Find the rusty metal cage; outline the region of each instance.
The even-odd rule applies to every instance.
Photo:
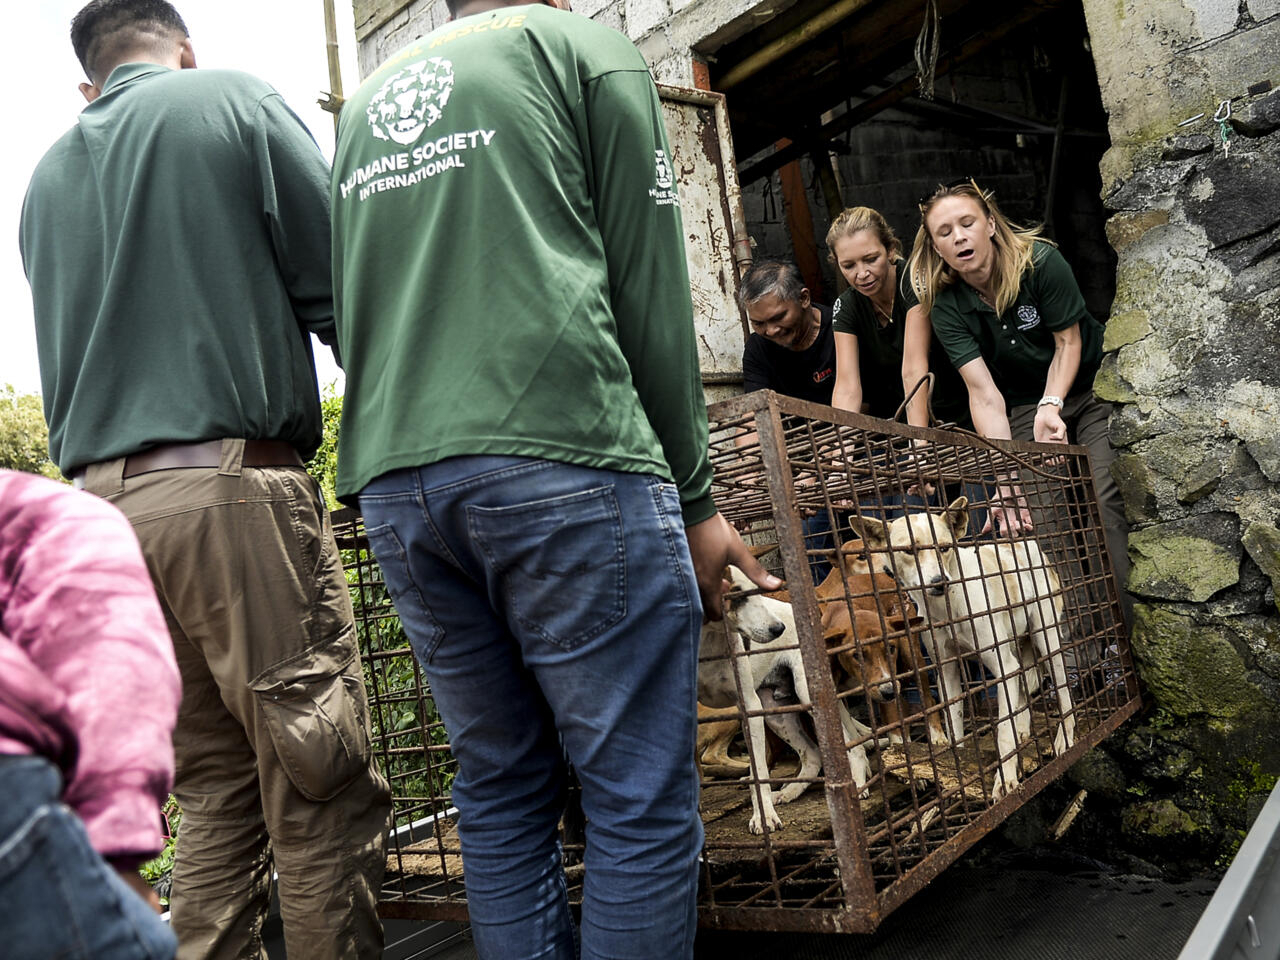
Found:
[[[964,431],[915,428],[833,410],[761,391],[709,407],[715,499],[725,517],[742,531],[765,565],[786,579],[786,592],[767,596],[736,574],[724,622],[705,627],[699,661],[699,744],[705,841],[701,863],[700,924],[715,928],[867,932],[1138,709],[1138,689],[1084,447],[986,441]],[[345,554],[368,673],[375,744],[392,781],[395,823],[381,908],[385,916],[464,919],[465,889],[449,789],[455,767],[443,731],[354,514],[337,514],[334,525]],[[581,832],[567,823],[565,851],[571,898],[581,899]],[[1031,524],[1009,536],[1008,516]],[[982,531],[990,517],[1000,537]]]

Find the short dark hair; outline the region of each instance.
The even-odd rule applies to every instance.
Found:
[[[753,264],[742,278],[739,294],[739,302],[744,308],[766,296],[772,294],[785,302],[796,302],[800,300],[805,284],[797,266],[792,263],[774,260],[764,260]]]
[[[151,44],[175,34],[190,36],[187,27],[175,8],[165,0],[91,0],[73,19],[71,27],[71,41],[77,57],[90,80],[95,83],[106,79],[102,74],[103,67],[108,70],[116,65],[119,57],[143,45]]]

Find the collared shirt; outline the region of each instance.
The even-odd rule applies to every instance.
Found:
[[[902,376],[905,324],[907,313],[919,303],[911,282],[907,263],[901,258],[895,261],[897,284],[890,320],[883,325],[871,300],[852,288],[845,290],[835,304],[834,332],[854,335],[858,340],[859,372],[864,402],[868,404],[871,415],[886,419],[892,418],[905,398]],[[964,383],[935,336],[930,341],[929,368],[935,377],[931,404],[935,415],[941,420],[969,426],[968,394]]]
[[[1056,351],[1053,333],[1079,323],[1082,345],[1079,369],[1068,396],[1090,389],[1102,356],[1102,327],[1087,310],[1070,267],[1056,247],[1038,241],[1033,248],[1033,264],[1022,274],[1017,300],[1000,315],[981,300],[974,289],[961,281],[944,288],[936,297],[931,317],[934,332],[957,369],[981,356],[1010,408],[1036,403],[1044,393],[1046,377]]]
[[[151,63],[127,63],[113,70],[100,97],[83,110],[76,125],[47,152],[33,174],[22,213],[20,245],[32,292],[51,457],[65,473],[161,444],[235,437],[288,441],[306,457],[318,447],[322,423],[308,330],[332,339],[328,167],[305,127],[268,85],[243,73],[218,70],[173,70]]]
[[[657,93],[643,57],[624,36],[589,19],[545,6],[506,7],[453,21],[397,53],[369,77],[343,107],[334,168],[334,281],[339,340],[347,374],[337,494],[350,502],[370,480],[395,468],[422,466],[456,455],[520,455],[674,479],[687,525],[713,515],[705,401],[702,393],[676,183]]]

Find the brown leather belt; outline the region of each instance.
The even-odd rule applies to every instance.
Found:
[[[198,443],[178,443],[159,446],[125,458],[122,477],[129,478],[155,471],[186,468],[216,468],[222,463],[222,440],[214,440]],[[270,440],[245,440],[241,465],[247,467],[287,466],[302,467],[303,461],[295,449],[287,442]]]

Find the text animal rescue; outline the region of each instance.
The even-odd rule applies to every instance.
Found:
[[[413,185],[448,169],[467,166],[460,155],[462,151],[489,146],[495,135],[495,130],[474,130],[449,134],[417,146],[411,150],[385,156],[356,169],[339,185],[343,199],[359,186],[358,199],[362,201],[373,193]]]

